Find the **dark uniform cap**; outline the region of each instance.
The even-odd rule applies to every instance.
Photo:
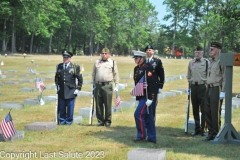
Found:
[[[70,52],[68,51],[63,51],[62,54],[63,57],[66,58],[70,58],[74,55]]]
[[[211,47],[216,47],[214,48],[222,49],[222,44],[218,42],[212,42],[211,45]]]
[[[145,47],[145,51],[148,49],[154,49],[152,45],[149,45]]]
[[[110,53],[109,49],[107,48],[103,48],[102,51],[102,53]]]
[[[201,46],[197,46],[195,50],[196,51],[203,51],[203,48]]]

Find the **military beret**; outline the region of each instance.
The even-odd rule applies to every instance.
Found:
[[[149,45],[145,47],[145,51],[148,49],[154,49],[152,45]]]
[[[218,48],[218,49],[222,49],[222,44],[218,42],[212,42],[211,45],[211,47]]]
[[[146,57],[146,53],[145,52],[137,51],[133,50],[133,52],[134,54],[132,58],[142,57]]]
[[[68,51],[63,51],[62,54],[63,57],[66,58],[70,58],[74,55],[70,52]]]
[[[196,51],[203,51],[203,48],[201,46],[197,46],[195,50]]]
[[[107,48],[103,48],[102,51],[102,53],[110,53],[109,49]]]

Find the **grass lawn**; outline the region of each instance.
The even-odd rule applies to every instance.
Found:
[[[136,129],[133,115],[136,108],[126,109],[112,114],[112,123],[111,128],[91,126],[84,126],[88,123],[88,119],[83,119],[82,124],[74,124],[70,126],[58,126],[56,130],[50,131],[40,131],[36,132],[30,131],[25,131],[24,139],[12,142],[0,142],[0,159],[8,159],[11,154],[16,156],[21,154],[27,158],[27,155],[32,156],[28,159],[77,159],[93,159],[116,160],[123,160],[127,159],[127,152],[135,148],[143,148],[162,149],[166,150],[166,160],[181,160],[192,159],[196,160],[201,159],[208,160],[238,160],[240,156],[239,145],[223,144],[212,144],[202,141],[203,137],[199,136],[193,137],[184,133],[184,126],[187,96],[186,94],[174,96],[158,101],[156,117],[157,144],[147,143],[135,143],[132,141],[136,134]],[[6,77],[0,80],[4,85],[0,87],[0,103],[5,102],[12,102],[21,103],[28,98],[37,98],[39,92],[21,92],[20,89],[24,87],[35,88],[35,82],[27,83],[19,82],[20,79],[27,79],[51,77],[54,78],[55,70],[58,63],[62,62],[62,57],[59,55],[39,55],[35,54],[29,55],[24,59],[21,54],[13,54],[6,57],[0,55],[0,62],[4,61],[4,66],[0,66],[0,69]],[[25,106],[21,109],[13,109],[11,113],[16,130],[24,130],[25,125],[35,122],[53,122],[55,117],[55,102],[47,102],[45,105]],[[187,67],[189,60],[171,59],[162,58],[166,77],[176,76],[187,73]],[[117,63],[120,77],[128,76],[129,72],[133,75],[134,61],[131,57],[112,57]],[[94,55],[91,62],[89,56],[74,56],[71,61],[84,67],[84,74],[91,75],[94,62],[100,57]],[[165,83],[163,91],[175,90],[179,88],[187,88],[188,84],[186,79],[179,79]],[[120,90],[119,93],[122,101],[130,101],[133,79],[125,79],[121,78],[119,83],[129,83],[125,90]],[[240,92],[240,67],[233,67],[233,97]],[[90,107],[91,97],[77,97],[75,104],[75,109],[74,114],[78,115],[80,108]],[[236,130],[240,133],[240,109],[234,109],[232,116],[232,123]],[[43,91],[43,96],[55,96],[55,89],[47,89]],[[0,120],[2,120],[9,111],[8,109],[0,109]],[[35,75],[29,73],[26,67],[30,67],[41,74]],[[86,91],[90,92],[92,85],[82,85],[82,91]],[[45,86],[53,84],[54,80],[52,79],[44,81]],[[5,82],[11,80],[18,81],[20,84],[6,84]],[[91,80],[91,76],[84,76],[83,80]],[[16,70],[16,73],[6,72],[4,71]],[[30,76],[20,77],[21,74],[28,74]],[[113,96],[113,107],[114,101],[115,96]],[[96,118],[93,123],[97,123]],[[38,68],[34,67],[37,63]],[[222,124],[224,123],[224,119],[222,119]],[[34,60],[33,64],[30,60]],[[17,159],[25,159],[21,157]],[[192,112],[189,116],[192,117]]]

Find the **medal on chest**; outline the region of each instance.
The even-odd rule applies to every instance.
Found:
[[[153,72],[155,72],[155,68],[157,64],[156,63],[155,61],[152,65],[153,69]]]

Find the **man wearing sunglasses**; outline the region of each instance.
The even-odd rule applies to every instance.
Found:
[[[193,113],[193,115],[195,123],[195,132],[192,133],[191,136],[201,135],[202,136],[206,136],[206,126],[205,115],[204,104],[204,100],[206,89],[206,84],[207,70],[209,65],[209,61],[205,58],[203,58],[204,53],[202,47],[198,46],[197,46],[194,53],[195,53],[195,58],[191,60],[190,61],[188,67],[187,77],[189,84],[189,85],[191,92],[187,94],[191,94],[191,98]],[[201,113],[201,119],[200,116],[200,111]]]
[[[80,72],[80,66],[71,62],[71,57],[74,55],[70,52],[68,51],[63,51],[62,53],[63,59],[63,63],[58,64],[56,68],[55,83],[57,88],[58,100],[58,110],[60,115],[59,122],[60,125],[71,125],[73,121],[74,110],[75,98],[80,90],[81,90],[83,79],[82,80],[82,75]],[[77,80],[77,85],[76,82],[76,78]]]
[[[205,97],[205,116],[207,124],[207,127],[209,131],[208,133],[208,137],[203,140],[207,141],[214,140],[220,129],[221,125],[221,116],[220,118],[221,112],[221,108],[222,102],[225,97],[225,67],[220,65],[220,54],[222,47],[221,43],[217,42],[212,42],[210,48],[210,56],[212,57],[210,60],[210,64],[207,75],[207,89]]]
[[[94,65],[93,68],[92,76],[92,80],[95,85],[94,95],[96,103],[96,115],[98,122],[97,126],[103,126],[110,127],[110,126],[112,122],[112,106],[111,108],[112,102],[112,93],[113,91],[118,92],[118,87],[119,79],[118,70],[116,62],[110,58],[110,52],[108,48],[103,48],[101,54],[101,59],[97,60]],[[116,83],[114,89],[113,86],[112,82]]]

